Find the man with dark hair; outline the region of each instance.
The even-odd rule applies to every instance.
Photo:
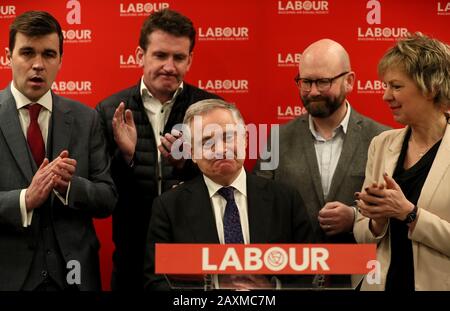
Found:
[[[144,22],[136,52],[140,64],[143,68],[143,75],[138,84],[115,94],[101,102],[96,108],[100,114],[112,161],[112,174],[119,191],[119,201],[113,216],[113,238],[115,245],[113,260],[114,265],[111,285],[113,290],[143,290],[143,272],[145,243],[147,230],[150,219],[152,202],[154,198],[180,181],[191,178],[197,173],[192,162],[181,160],[174,160],[170,153],[172,143],[176,140],[177,134],[171,130],[174,125],[182,122],[186,110],[191,104],[203,99],[218,97],[182,81],[192,62],[192,51],[195,41],[195,30],[191,21],[187,17],[168,9],[152,13]]]
[[[0,181],[0,290],[101,290],[98,253],[99,245],[91,218],[102,218],[110,215],[116,203],[116,191],[109,172],[110,166],[106,151],[106,145],[101,132],[100,122],[96,111],[80,103],[53,94],[50,89],[61,66],[63,37],[60,25],[54,17],[43,11],[31,11],[18,16],[10,27],[9,48],[5,51],[12,70],[13,82],[0,93],[0,170],[2,174]]]
[[[59,41],[59,47],[60,55],[63,56],[63,41],[64,39],[61,27],[57,20],[50,15],[46,12],[40,11],[30,11],[25,13],[21,16],[16,19],[13,24],[10,25],[9,40],[9,51],[13,51],[16,43],[16,34],[21,33],[29,37],[33,37],[40,36],[53,33],[57,34]],[[32,16],[33,23],[30,22]]]
[[[160,30],[176,37],[186,37],[190,40],[189,52],[192,52],[194,48],[195,42],[196,31],[191,20],[186,17],[175,11],[166,9],[155,13],[145,20],[141,30],[139,41],[139,45],[144,51],[147,49],[149,41],[149,35],[156,30]]]

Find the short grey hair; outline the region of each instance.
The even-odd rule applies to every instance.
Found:
[[[203,115],[212,110],[217,109],[223,109],[228,110],[232,114],[233,118],[237,124],[241,124],[245,126],[244,120],[240,112],[234,104],[225,101],[220,99],[205,99],[207,100],[202,100],[195,103],[190,106],[187,110],[184,118],[183,123],[189,127],[191,123],[195,116]]]

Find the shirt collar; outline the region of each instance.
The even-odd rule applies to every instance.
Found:
[[[247,196],[246,179],[246,173],[244,168],[241,168],[241,171],[237,178],[234,180],[230,186],[234,188],[238,191],[245,196]],[[218,184],[207,177],[208,176],[203,175],[204,180],[208,190],[210,198],[217,193],[218,190],[223,187],[222,185]]]
[[[51,112],[52,110],[52,99],[51,90],[48,90],[39,100],[34,102],[30,100],[24,95],[14,86],[14,82],[11,82],[10,87],[11,85],[11,92],[16,103],[16,106],[18,110],[22,108],[23,108],[31,103],[37,103],[39,104]]]
[[[144,82],[143,77],[141,78],[140,87],[140,94],[143,101],[144,101],[145,97],[152,98],[153,98],[153,96],[150,91],[147,87]],[[170,101],[168,102],[172,103],[175,101],[176,97],[180,94],[183,89],[184,85],[184,82],[182,81],[175,92],[174,93]],[[165,103],[160,103],[163,104]]]
[[[343,119],[333,132],[333,137],[335,136],[339,129],[340,128],[342,128],[343,133],[346,134],[347,132],[349,121],[351,110],[351,108],[348,101],[346,99],[345,103],[347,107],[347,111],[346,114]],[[308,115],[309,128],[312,134],[316,140],[324,140],[316,130],[311,116],[311,115]]]

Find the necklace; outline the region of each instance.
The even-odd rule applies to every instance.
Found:
[[[411,136],[409,140],[411,146],[412,145],[413,145],[414,153],[418,155],[420,158],[424,156],[431,147],[432,146],[425,146],[425,148],[419,148],[419,146],[415,141],[413,138],[413,136]]]

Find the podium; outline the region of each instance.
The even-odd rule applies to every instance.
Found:
[[[175,289],[198,290],[237,289],[254,290],[258,289],[271,290],[279,289],[294,290],[352,290],[357,287],[365,274],[379,275],[380,268],[376,258],[376,244],[221,244],[157,244],[155,258],[155,274],[165,278],[170,288]]]

